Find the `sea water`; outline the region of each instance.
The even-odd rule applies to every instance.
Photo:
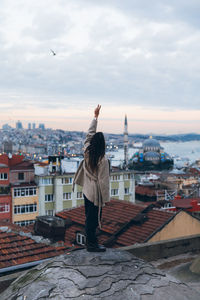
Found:
[[[175,164],[180,164],[179,162],[189,163],[189,164],[193,163],[197,160],[200,159],[200,141],[192,141],[188,142],[161,142],[160,145],[164,148],[164,152],[167,152],[174,160]],[[116,152],[108,152],[109,156],[112,156],[111,162],[113,166],[116,166],[123,162],[124,156],[124,149],[120,149]],[[139,149],[133,148],[129,148],[128,154],[130,159],[135,152]]]

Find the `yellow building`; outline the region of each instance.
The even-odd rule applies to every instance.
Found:
[[[13,203],[12,217],[13,223],[17,224],[21,226],[25,226],[30,224],[33,223],[35,219],[38,215],[38,190],[36,184],[22,184],[24,185],[13,186],[12,189],[12,205]]]
[[[189,236],[200,234],[200,221],[196,218],[191,215],[191,214],[184,211],[179,211],[174,217],[173,219],[164,226],[158,229],[151,238],[148,239],[148,242],[156,242],[170,239],[174,239]]]
[[[14,166],[10,167],[10,179],[12,198],[12,222],[21,226],[25,226],[33,223],[35,219],[38,215],[38,191],[37,186],[34,180],[34,166],[32,162],[24,160]]]

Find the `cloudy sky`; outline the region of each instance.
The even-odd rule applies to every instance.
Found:
[[[200,74],[200,0],[173,0],[169,1],[151,0],[99,0],[44,0],[40,1],[20,0],[1,0],[0,8],[0,127],[6,123],[14,127],[17,120],[21,120],[26,129],[28,122],[44,122],[47,127],[71,130],[86,130],[96,104],[103,105],[98,129],[108,132],[118,133],[123,131],[123,123],[125,112],[128,117],[129,133],[172,133],[195,132],[200,133],[200,94],[199,90]],[[57,53],[54,57],[50,49]]]

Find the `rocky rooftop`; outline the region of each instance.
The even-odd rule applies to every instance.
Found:
[[[18,277],[1,295],[1,300],[5,300],[9,299],[16,300],[36,300],[53,299],[57,300],[71,299],[98,300],[96,299],[107,300],[131,299],[142,300],[158,300],[163,299],[184,300],[188,299],[195,300],[200,299],[200,293],[169,275],[157,269],[152,265],[137,258],[128,252],[114,249],[107,249],[106,253],[89,253],[85,250],[79,250],[61,255],[41,264]]]

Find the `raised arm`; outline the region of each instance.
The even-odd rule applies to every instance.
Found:
[[[95,108],[94,113],[94,118],[91,123],[88,130],[84,144],[84,150],[86,150],[89,145],[93,135],[96,133],[97,123],[98,118],[101,107],[101,105],[99,105]]]

